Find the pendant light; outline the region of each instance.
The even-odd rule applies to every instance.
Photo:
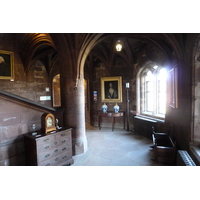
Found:
[[[121,40],[118,40],[116,43],[116,51],[121,51],[122,49],[122,45]]]

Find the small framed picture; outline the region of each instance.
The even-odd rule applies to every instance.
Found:
[[[102,102],[122,102],[122,77],[120,76],[116,77],[102,77],[101,80],[101,94]]]
[[[0,79],[13,79],[14,77],[14,53],[9,51],[0,50]]]

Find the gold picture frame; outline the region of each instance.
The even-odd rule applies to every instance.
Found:
[[[0,50],[0,79],[14,79],[14,53],[10,51],[8,51]]]
[[[101,80],[101,98],[102,102],[122,102],[122,78],[121,76],[118,76],[114,77],[102,77]],[[110,89],[110,93],[109,91]]]

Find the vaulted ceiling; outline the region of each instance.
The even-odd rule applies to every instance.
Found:
[[[172,56],[174,50],[167,39],[164,34],[106,34],[105,36],[104,34],[104,39],[95,45],[91,52],[92,55],[103,62],[107,65],[114,63],[114,59],[118,56],[119,56],[124,59],[125,62],[132,64],[137,63],[140,58],[145,56],[149,59],[153,59],[158,56],[158,54],[164,58],[162,59],[170,59]],[[122,52],[116,54],[115,47],[116,42],[120,39],[122,41],[123,47]]]
[[[40,61],[44,62],[48,72],[50,71],[51,65],[50,67],[52,61],[57,55],[56,49],[53,41],[49,34],[37,33],[22,33],[16,35],[17,39],[17,41],[20,51],[20,55],[26,71],[27,71],[32,64],[37,60],[42,60]]]
[[[160,62],[161,64],[172,59],[173,56],[180,57],[181,55],[181,45],[183,44],[184,34],[179,34],[149,33],[107,33],[105,34],[100,34],[89,53],[89,57],[96,62],[102,62],[109,68],[115,64],[119,59],[124,61],[128,66],[132,66],[135,64],[145,62],[149,60],[154,61]],[[17,38],[17,42],[20,50],[20,55],[26,71],[30,67],[32,63],[39,59],[44,62],[48,72],[53,64],[58,58],[57,51],[57,44],[55,44],[55,40],[51,39],[53,34],[43,33],[20,33],[16,34],[11,34],[11,36]],[[85,41],[92,35],[99,35],[97,34],[88,34],[62,34],[67,38],[71,37],[74,44],[68,42],[67,45],[71,45],[72,47],[76,49],[80,47],[82,42]],[[122,42],[123,48],[121,52],[115,52],[115,46],[116,42],[119,38]]]
[[[174,57],[180,57],[182,52],[181,53],[180,43],[183,42],[183,38],[181,34],[177,35],[171,34],[149,34],[145,33],[137,34],[124,33],[118,34],[107,33],[102,35],[96,42],[95,46],[91,50],[88,57],[92,63],[90,69],[95,67],[99,65],[99,63],[103,63],[106,68],[107,68],[109,72],[113,74],[113,66],[121,64],[121,72],[117,71],[115,66],[115,71],[116,75],[122,73],[123,69],[127,71],[126,75],[133,72],[134,65],[142,66],[144,64],[148,62],[152,62],[156,63],[160,65],[164,65],[173,61]],[[121,52],[116,52],[115,47],[117,40],[121,40],[123,47]],[[180,39],[178,43],[177,37]]]

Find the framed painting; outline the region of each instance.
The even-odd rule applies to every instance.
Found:
[[[122,102],[122,77],[120,76],[116,77],[102,77],[101,80],[101,94],[102,102]]]
[[[14,53],[9,51],[0,50],[0,79],[13,79],[14,73]]]

